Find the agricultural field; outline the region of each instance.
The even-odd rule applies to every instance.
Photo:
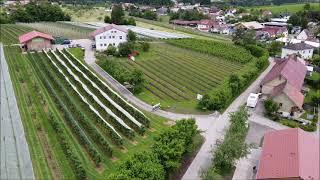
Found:
[[[149,149],[153,142],[153,138],[167,127],[166,120],[140,111],[129,104],[112,90],[83,64],[66,50],[22,54],[17,46],[5,46],[5,53],[18,102],[34,168],[36,179],[85,179],[100,179],[115,171],[116,165],[134,153]]]
[[[72,39],[80,39],[87,38],[89,37],[89,33],[92,32],[92,29],[81,27],[75,26],[73,25],[60,22],[42,22],[38,23],[19,23],[19,25],[32,29],[42,32],[48,33],[54,35],[52,36],[61,37]]]
[[[33,30],[33,29],[29,27],[19,26],[21,25],[5,24],[1,24],[0,33],[0,42],[1,42],[6,45],[11,44],[17,44],[19,43],[18,38],[21,35],[25,33]]]
[[[263,6],[251,7],[247,9],[256,9],[269,10],[273,13],[277,14],[285,12],[295,13],[299,11],[303,10],[303,8],[305,4],[303,3],[299,4],[285,4],[279,5],[267,6]],[[320,11],[320,8],[319,3],[310,3],[312,9]]]
[[[184,113],[199,113],[199,111],[195,108],[198,101],[196,99],[198,93],[203,95],[218,86],[228,78],[231,73],[238,72],[244,66],[239,62],[233,61],[229,61],[224,58],[194,51],[167,44],[168,43],[151,43],[151,47],[148,53],[143,53],[136,57],[135,61],[129,60],[126,58],[117,58],[116,60],[124,67],[129,70],[136,68],[142,70],[146,79],[145,88],[142,93],[137,95],[139,98],[150,104],[155,104],[160,102],[162,109]],[[103,68],[108,65],[104,63],[106,59],[111,58],[101,55],[98,64]]]
[[[63,10],[67,13],[71,15],[71,20],[77,22],[103,22],[104,20],[105,15],[110,15],[110,12],[108,12],[107,13],[106,8],[100,7],[96,7],[98,8],[89,8],[91,9],[85,8],[78,8],[80,9],[72,8],[63,8]]]

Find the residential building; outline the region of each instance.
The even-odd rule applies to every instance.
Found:
[[[308,30],[309,29],[305,29],[299,33],[296,38],[299,40],[304,41],[310,41],[319,42],[318,38],[317,40],[315,36],[315,35]]]
[[[300,55],[302,58],[307,59],[311,59],[313,55],[313,53],[314,47],[310,45],[305,43],[306,42],[302,42],[298,43],[294,43],[296,44],[290,43],[289,43],[285,46],[282,48],[282,52],[281,56],[282,58],[287,57],[292,54]]]
[[[91,33],[90,36],[93,39],[96,46],[96,50],[101,51],[105,50],[107,49],[109,45],[115,46],[116,47],[121,43],[127,42],[127,38],[128,30],[119,26],[112,24],[110,24],[106,26],[98,29]]]
[[[40,51],[43,49],[53,48],[52,47],[52,42],[54,39],[51,35],[35,31],[34,31],[23,34],[19,37],[19,41],[21,45],[22,43],[21,47],[23,51],[30,51],[28,50],[36,51]]]
[[[284,112],[289,113],[292,115],[296,112],[302,109],[302,107],[304,100],[304,96],[301,92],[306,74],[307,70],[304,63],[296,56],[291,55],[290,57],[283,59],[277,60],[275,65],[263,79],[260,85],[263,96],[271,97],[275,102],[279,104],[280,107],[279,112]]]
[[[264,26],[260,23],[256,21],[252,21],[250,22],[242,22],[237,24],[237,28],[241,28],[253,30],[260,30],[264,28]]]
[[[283,27],[271,26],[265,26],[265,27],[258,31],[257,30],[257,35],[263,36],[263,37],[267,39],[281,37],[281,36],[286,37],[288,36],[288,32],[287,28]]]
[[[289,129],[271,131],[266,133],[263,140],[262,151],[259,163],[257,170],[256,179],[259,180],[320,180],[319,171],[319,154],[320,140],[312,134],[301,129],[297,128],[291,128]]]
[[[222,14],[224,12],[222,10],[214,6],[210,8],[209,13],[210,16],[218,16]]]
[[[160,16],[163,15],[167,15],[168,13],[168,8],[164,7],[160,7],[162,8],[158,8],[156,12],[158,13],[156,14]]]
[[[211,29],[211,32],[216,33],[230,35],[234,32],[234,30],[232,26],[233,25],[223,24],[218,24],[214,25]]]
[[[206,19],[205,20],[201,20],[199,23],[198,22],[197,29],[201,31],[209,32],[214,25],[217,24],[215,21]]]

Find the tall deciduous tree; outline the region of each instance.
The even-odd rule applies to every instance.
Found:
[[[111,22],[115,24],[119,24],[118,25],[123,23],[124,17],[124,12],[121,5],[114,5],[112,9],[111,16]]]

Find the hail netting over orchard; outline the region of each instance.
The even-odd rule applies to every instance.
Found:
[[[0,42],[0,53],[1,67],[0,72],[1,82],[0,86],[1,102],[0,104],[1,108],[0,114],[1,118],[0,127],[1,147],[0,152],[1,158],[0,162],[1,168],[0,175],[0,179],[35,179],[33,171],[32,163],[29,152],[28,145],[25,138],[24,129],[22,124],[20,115],[15,96],[8,69],[8,66],[4,56],[3,45]]]

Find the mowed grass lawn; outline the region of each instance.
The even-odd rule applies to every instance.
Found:
[[[171,111],[183,113],[200,113],[196,108],[198,100],[196,100],[197,94],[201,94],[204,95],[227,79],[231,73],[235,73],[241,69],[243,65],[239,63],[235,63],[213,56],[181,48],[164,43],[152,43],[149,52],[140,54],[135,61],[129,60],[126,58],[120,58],[118,59],[121,64],[128,69],[137,68],[143,70],[146,81],[144,91],[136,96],[150,104],[154,104],[161,103],[161,108]]]
[[[273,13],[281,13],[286,12],[295,13],[299,11],[303,10],[305,3],[301,3],[303,4],[285,4],[281,5],[265,6],[258,6],[253,8],[251,7],[247,9],[258,9],[269,10]],[[320,11],[320,7],[319,3],[310,3],[311,7],[311,9],[315,10]]]

